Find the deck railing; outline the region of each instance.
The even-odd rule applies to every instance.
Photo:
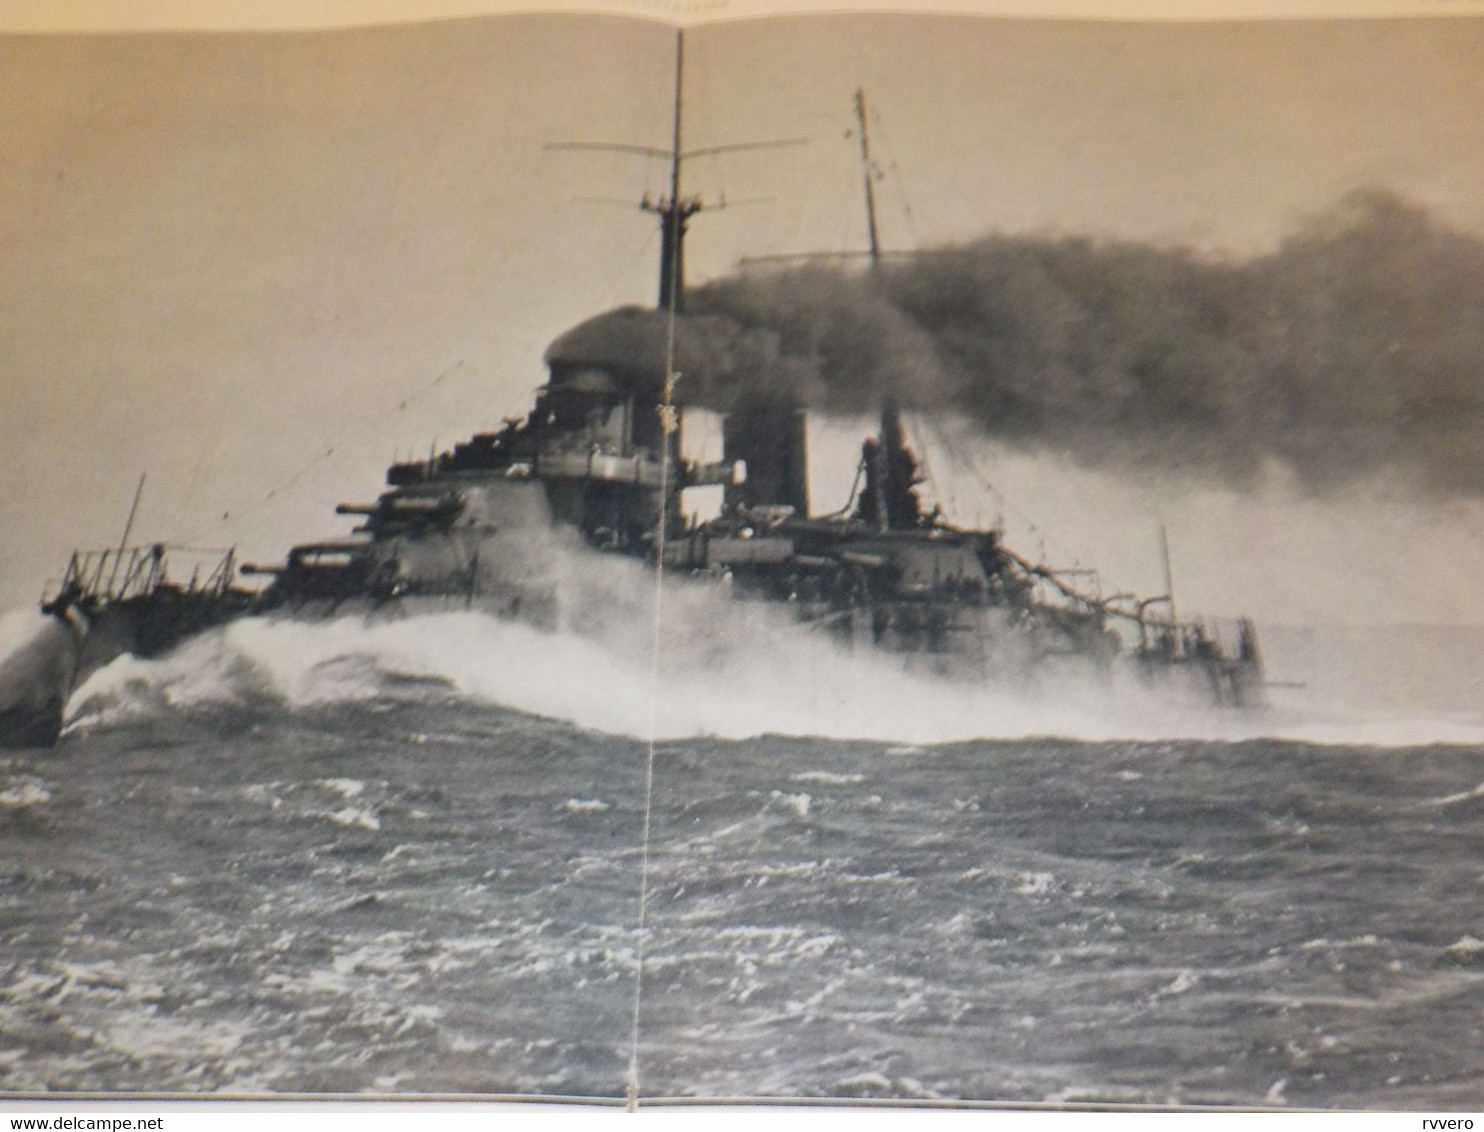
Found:
[[[117,601],[147,596],[167,587],[189,595],[221,596],[231,589],[236,573],[235,549],[178,547],[155,544],[148,546],[73,552],[60,579],[49,582],[41,597],[45,605],[63,593],[95,602]],[[172,565],[190,569],[189,579],[183,583],[174,580],[169,572]]]

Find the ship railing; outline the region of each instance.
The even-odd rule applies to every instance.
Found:
[[[50,605],[62,594],[96,603],[118,601],[149,596],[167,588],[189,595],[222,596],[230,590],[236,575],[235,548],[178,547],[153,544],[148,546],[116,547],[99,550],[79,550],[72,553],[60,579],[49,582],[42,595],[43,605]],[[189,568],[189,578],[184,584],[173,580],[171,566]]]
[[[1205,619],[1183,620],[1176,618],[1172,598],[1167,594],[1141,599],[1131,593],[1118,593],[1102,598],[1096,571],[1057,569],[1036,565],[1002,547],[1002,552],[1036,581],[1047,583],[1074,606],[1137,628],[1137,657],[1161,662],[1190,660],[1261,667],[1262,661],[1254,623],[1247,617],[1224,621]],[[1093,583],[1093,593],[1085,592],[1067,579],[1089,574]]]
[[[1033,562],[1001,545],[1000,552],[1015,565],[1035,584],[1048,586],[1063,599],[1074,607],[1101,617],[1107,614],[1119,615],[1119,610],[1111,604],[1124,595],[1107,599],[1101,598],[1101,581],[1097,570],[1078,567],[1070,568],[1054,568]],[[1084,589],[1082,585],[1090,585],[1091,593]],[[1081,584],[1075,579],[1088,579]]]
[[[1254,624],[1250,618],[1177,620],[1167,616],[1150,616],[1141,608],[1137,621],[1139,632],[1137,655],[1149,660],[1164,661],[1198,660],[1220,662],[1249,662],[1260,665],[1261,661]],[[1149,599],[1149,605],[1166,599]]]
[[[580,449],[553,444],[541,447],[535,454],[533,473],[539,478],[566,478],[637,484],[648,487],[660,485],[662,474],[659,462],[642,452],[620,455],[589,448]]]

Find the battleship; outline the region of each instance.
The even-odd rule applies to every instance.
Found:
[[[1068,666],[1106,675],[1126,667],[1147,683],[1240,709],[1263,703],[1264,674],[1255,626],[1245,617],[1228,626],[1177,618],[1167,578],[1163,595],[1105,597],[1078,572],[1055,569],[1010,548],[1001,529],[966,527],[921,500],[922,464],[908,440],[904,406],[885,398],[876,432],[863,440],[852,496],[842,509],[816,514],[809,498],[808,409],[782,394],[734,397],[720,418],[721,459],[687,456],[687,425],[708,409],[688,395],[705,363],[706,338],[685,312],[684,243],[689,223],[706,205],[681,184],[685,161],[698,155],[786,142],[686,150],[681,143],[682,44],[677,44],[673,137],[669,149],[643,151],[669,161],[668,193],[640,204],[658,220],[661,239],[657,305],[610,310],[560,335],[545,352],[548,374],[529,412],[425,459],[393,462],[375,500],[337,506],[360,522],[345,536],[293,546],[278,564],[241,563],[232,550],[193,565],[184,580],[173,547],[130,545],[134,511],[117,546],[73,554],[40,602],[52,625],[45,637],[0,665],[0,745],[29,746],[56,742],[72,690],[118,656],[159,657],[194,637],[242,618],[394,617],[462,608],[545,626],[557,624],[562,598],[555,566],[564,553],[620,556],[727,596],[784,608],[804,632],[826,635],[843,650],[885,650],[946,679],[1009,682]],[[856,97],[872,264],[879,260],[863,94]],[[693,487],[720,491],[720,511],[702,521],[681,504]],[[574,142],[572,148],[645,149]]]

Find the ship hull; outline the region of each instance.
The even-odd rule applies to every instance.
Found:
[[[33,637],[0,663],[0,748],[48,747],[56,741],[62,722],[64,706],[75,682],[88,630],[61,619],[47,619]]]
[[[73,692],[99,670],[126,654],[148,659],[167,653],[187,639],[252,612],[248,596],[239,592],[217,593],[188,592],[165,587],[148,594],[84,607],[82,603],[68,604],[54,610],[34,639],[0,663],[0,749],[54,745],[64,724],[66,705]]]
[[[343,618],[361,618],[369,622],[395,621],[424,616],[471,611],[550,628],[555,622],[555,612],[548,591],[473,595],[468,593],[420,594],[381,599],[364,596],[266,601],[248,605],[241,602],[201,603],[191,608],[141,598],[116,601],[83,622],[57,618],[44,625],[37,639],[0,664],[0,749],[54,746],[63,728],[68,700],[91,676],[126,654],[148,660],[161,657],[205,633],[242,620],[322,622]]]
[[[0,666],[0,747],[34,747],[55,744],[62,728],[68,699],[91,675],[123,655],[156,658],[204,633],[242,619],[322,622],[350,617],[374,623],[469,611],[551,630],[564,619],[556,586],[541,584],[489,592],[426,592],[378,598],[356,593],[341,597],[290,598],[270,592],[253,604],[205,602],[190,606],[144,598],[113,603],[82,623],[56,620],[35,641]],[[1065,639],[1012,620],[1002,609],[901,602],[841,608],[824,603],[793,603],[788,607],[803,631],[825,635],[845,652],[896,654],[909,671],[957,681],[1015,686],[1067,675],[1106,680],[1122,665],[1131,665],[1145,684],[1195,702],[1248,709],[1262,704],[1262,672],[1259,662],[1191,658],[1165,662],[1126,654],[1109,634],[1086,648],[1068,650]],[[686,578],[690,585],[722,595],[724,589],[712,576]],[[775,605],[755,593],[733,593],[730,600]]]
[[[110,594],[82,587],[86,562],[69,572],[71,589],[48,605],[59,627],[15,677],[0,744],[50,742],[60,730],[67,700],[92,674],[124,654],[153,659],[200,634],[247,617],[318,622],[349,617],[386,621],[472,610],[540,628],[566,627],[607,637],[617,622],[647,623],[655,547],[622,537],[607,511],[595,510],[606,524],[592,531],[562,519],[562,497],[542,481],[487,472],[455,472],[418,481],[382,497],[362,537],[295,546],[281,567],[243,567],[243,573],[272,575],[273,583],[256,593],[231,586],[230,557],[207,588],[168,583],[159,550],[137,559],[159,566],[154,583]],[[1119,667],[1131,665],[1151,684],[1226,706],[1249,707],[1261,702],[1262,676],[1252,628],[1244,624],[1242,648],[1230,653],[1198,626],[1165,629],[1155,646],[1132,652],[1111,626],[1107,610],[1072,593],[1061,604],[1035,600],[1036,569],[1001,551],[996,534],[927,526],[896,529],[852,519],[793,519],[791,509],[737,509],[722,519],[678,532],[662,549],[667,575],[723,602],[771,607],[805,631],[830,639],[844,651],[896,654],[911,672],[971,683],[1026,688],[1065,676],[1109,680]]]

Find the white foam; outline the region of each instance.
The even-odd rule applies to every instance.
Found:
[[[806,793],[791,794],[775,790],[770,793],[771,800],[787,811],[799,818],[807,817],[812,801],[812,796]]]
[[[370,810],[347,807],[337,811],[328,813],[324,815],[337,824],[349,827],[355,827],[373,831],[380,830],[380,822]]]
[[[609,804],[597,799],[583,799],[571,798],[566,801],[563,807],[566,811],[574,813],[593,813],[604,812],[610,809]]]
[[[1183,994],[1197,985],[1198,979],[1193,973],[1187,970],[1182,970],[1172,982],[1161,988],[1157,991],[1157,996],[1171,996]]]
[[[1016,894],[1028,896],[1037,896],[1044,895],[1051,890],[1055,882],[1055,874],[1047,873],[1022,873],[1019,878],[1020,883],[1014,890]]]
[[[727,599],[714,586],[675,579],[665,589],[657,683],[651,654],[653,576],[641,562],[574,554],[561,570],[562,624],[552,629],[471,612],[449,612],[380,620],[353,617],[317,622],[250,618],[198,637],[159,662],[122,658],[95,675],[73,699],[74,722],[103,722],[133,713],[267,696],[293,706],[366,701],[418,692],[389,686],[387,676],[415,677],[483,701],[613,734],[668,739],[708,735],[742,739],[767,733],[881,740],[895,745],[887,753],[913,758],[933,753],[921,746],[966,739],[1047,736],[1094,740],[1287,738],[1314,743],[1383,746],[1484,742],[1484,719],[1459,713],[1425,719],[1358,715],[1353,709],[1322,714],[1301,705],[1244,714],[1178,701],[1123,671],[1110,680],[1066,674],[1013,684],[976,684],[912,670],[902,659],[868,649],[853,652],[795,623],[783,608]]]
[[[41,805],[51,800],[52,795],[44,786],[34,782],[24,782],[0,793],[0,806],[17,808]]]
[[[1300,951],[1325,951],[1344,948],[1370,948],[1379,946],[1379,938],[1375,935],[1370,933],[1347,940],[1342,941],[1325,938],[1318,938],[1307,941],[1300,945]]]
[[[359,780],[343,778],[321,780],[320,785],[332,790],[348,800],[358,797],[365,789],[365,784]]]
[[[889,1092],[892,1087],[892,1081],[887,1077],[877,1072],[865,1072],[842,1078],[836,1082],[836,1088],[846,1092],[865,1089]]]
[[[54,619],[44,615],[35,608],[21,608],[0,613],[0,663],[36,639],[47,627],[55,624]]]
[[[1479,798],[1484,798],[1484,782],[1471,790],[1435,799],[1433,804],[1440,806],[1449,806]]]

